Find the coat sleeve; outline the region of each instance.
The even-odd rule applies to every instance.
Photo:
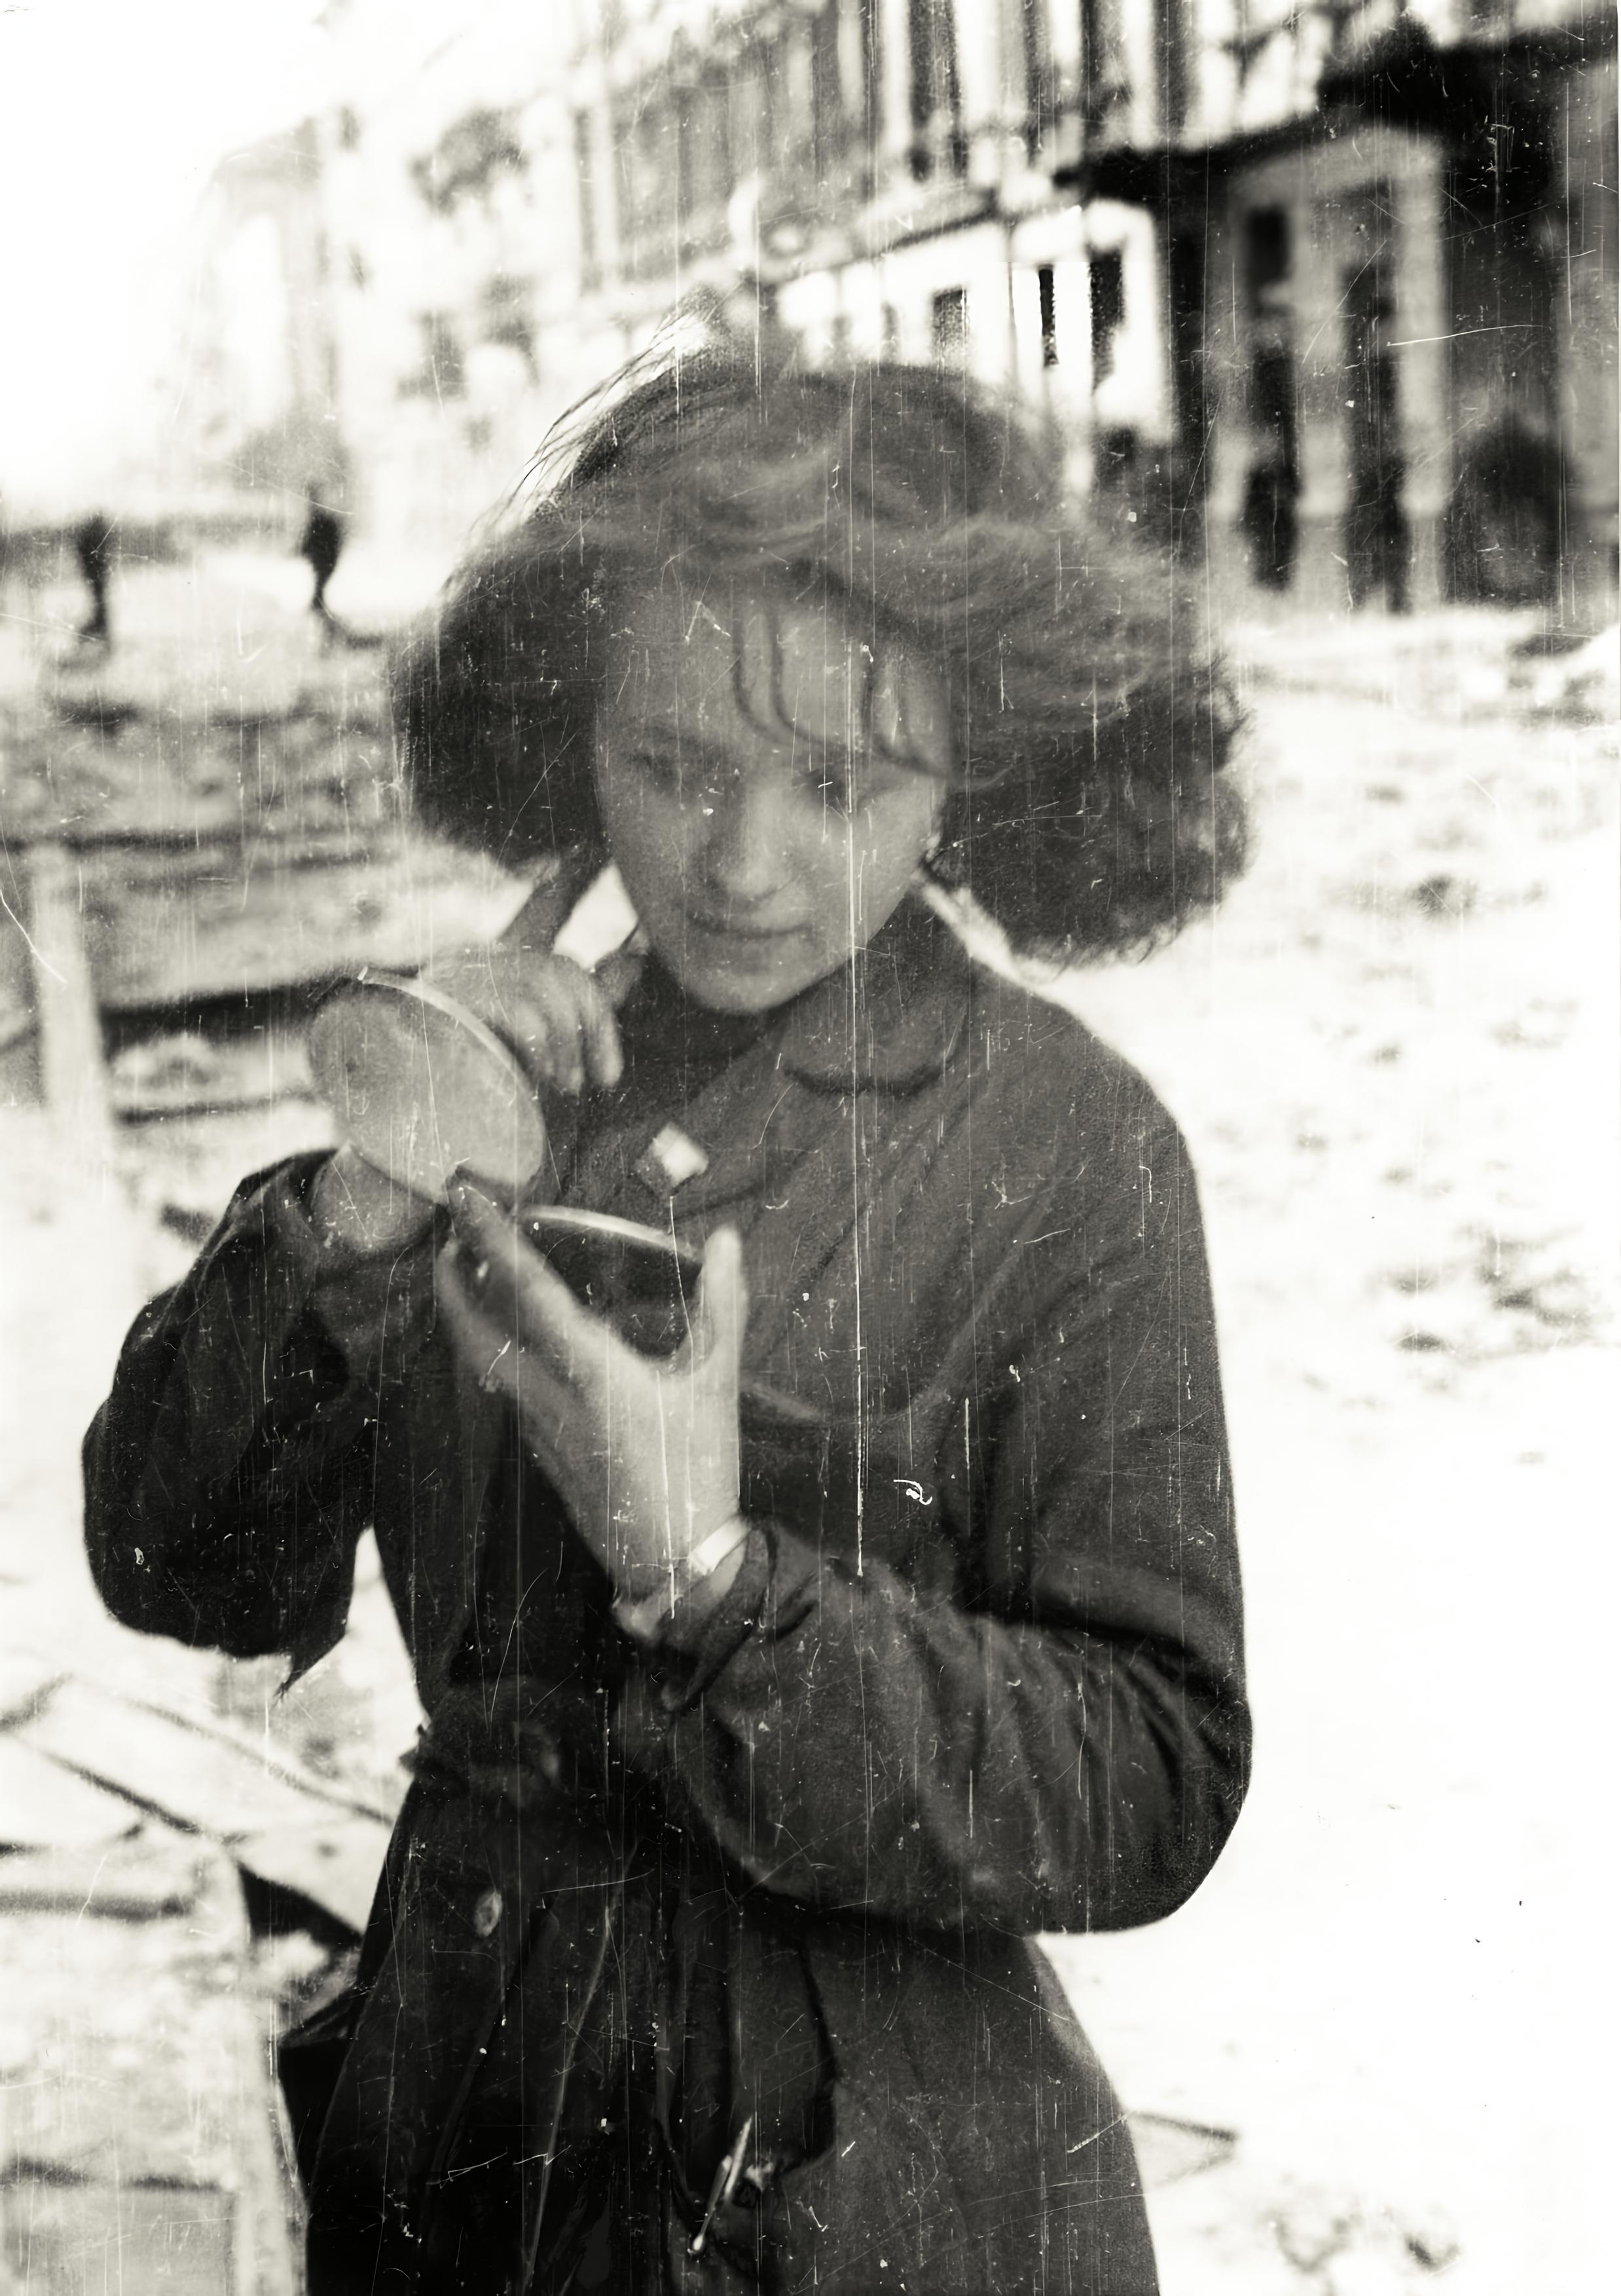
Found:
[[[92,1574],[107,1608],[126,1625],[245,1656],[284,1651],[300,1672],[339,1639],[348,1611],[356,1540],[370,1519],[370,1462],[380,1379],[390,1365],[339,1344],[353,1284],[333,1284],[303,1207],[319,1159],[304,1157],[245,1180],[185,1280],[146,1306],[128,1336],[109,1396],[84,1442],[86,1541]],[[395,1357],[408,1353],[423,1319],[425,1255],[420,1252],[374,1276],[397,1294],[383,1321]]]
[[[989,1306],[1001,1374],[953,1405],[956,1428],[972,1407],[984,1464],[971,1483],[942,1458],[940,1496],[958,1562],[944,1590],[868,1555],[862,1570],[789,1529],[759,1524],[731,1594],[626,1709],[633,1752],[754,1884],[824,1910],[861,1911],[924,1926],[990,1925],[1023,1932],[1139,1924],[1173,1911],[1207,1873],[1234,1821],[1247,1779],[1250,1735],[1243,1688],[1239,1592],[1211,1299],[1193,1181],[1181,1140],[1169,1124],[1142,1152],[1105,1250],[1038,1274],[1039,1253],[1010,1254],[1003,1299]]]

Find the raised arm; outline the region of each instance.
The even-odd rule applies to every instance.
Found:
[[[640,1670],[621,1721],[627,1751],[758,1885],[808,1903],[926,1925],[989,1924],[1016,1931],[1124,1926],[1167,1915],[1199,1884],[1232,1826],[1248,1772],[1238,1582],[1210,1295],[1195,1193],[1181,1141],[1168,1127],[1143,1153],[1136,1193],[1107,1252],[1066,1277],[1061,1251],[1011,1253],[983,1308],[980,1359],[998,1367],[983,1391],[918,1399],[907,1423],[938,1430],[931,1492],[934,1521],[903,1570],[877,1557],[886,1511],[909,1504],[880,1434],[865,1458],[865,1567],[853,1570],[852,1495],[835,1474],[813,1478],[819,1533],[760,1522],[733,1586],[707,1615],[677,1616],[666,1648]],[[961,1466],[966,1406],[983,1469],[968,1480]]]
[[[330,1248],[317,1191],[325,1159],[304,1157],[245,1180],[185,1280],[146,1307],[127,1339],[111,1392],[85,1439],[86,1529],[91,1570],[107,1607],[127,1625],[243,1655],[287,1651],[300,1670],[337,1641],[348,1610],[355,1542],[370,1518],[371,1449],[363,1438],[374,1421],[380,1388],[408,1362],[432,1322],[432,1242],[360,1266]]]

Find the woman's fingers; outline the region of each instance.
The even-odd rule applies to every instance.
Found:
[[[607,1326],[578,1300],[571,1289],[523,1236],[517,1222],[473,1184],[458,1178],[448,1192],[455,1227],[474,1265],[472,1292],[481,1295],[486,1315],[490,1301],[503,1300],[508,1304],[501,1318],[523,1348],[533,1353],[558,1376],[578,1382],[604,1362],[606,1347],[617,1344]]]
[[[728,1226],[713,1230],[704,1248],[702,1275],[693,1326],[693,1352],[695,1362],[720,1360],[736,1367],[741,1359],[747,1312],[747,1290],[744,1275],[741,1242],[736,1230]]]
[[[440,1257],[437,1301],[458,1357],[487,1392],[504,1394],[516,1409],[525,1438],[544,1465],[553,1467],[564,1452],[567,1423],[579,1407],[573,1393],[521,1339],[509,1320],[489,1313],[474,1294],[472,1284],[473,1267],[465,1249],[452,1242]]]
[[[576,1095],[590,1082],[607,1088],[619,1081],[622,1062],[612,996],[596,978],[568,959],[496,947],[448,952],[424,977],[459,1000],[511,1047],[533,1081]],[[613,986],[624,985],[616,974]]]
[[[605,1090],[617,1085],[622,1072],[622,1057],[617,1020],[611,1002],[602,984],[588,974],[581,979],[582,994],[580,1036],[591,1080]]]

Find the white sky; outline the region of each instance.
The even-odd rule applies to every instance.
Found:
[[[125,491],[165,413],[154,383],[173,340],[184,282],[185,223],[223,153],[303,117],[319,99],[320,0],[0,0],[0,491],[12,514],[69,512]]]

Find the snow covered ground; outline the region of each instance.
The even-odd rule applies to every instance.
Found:
[[[1146,965],[1079,977],[1065,999],[1150,1074],[1190,1136],[1212,1234],[1246,1566],[1258,1750],[1253,1799],[1217,1874],[1173,1922],[1125,1938],[1057,1941],[1053,1950],[1129,2105],[1237,2130],[1232,2162],[1155,2195],[1166,2296],[1315,2286],[1342,2296],[1425,2284],[1441,2265],[1458,2296],[1559,2295],[1600,2285],[1608,2210],[1608,2044],[1604,1603],[1614,1595],[1617,1070],[1613,636],[1609,692],[1511,651],[1531,633],[1526,618],[1437,615],[1426,620],[1234,633],[1254,718],[1255,867],[1219,916]]]

